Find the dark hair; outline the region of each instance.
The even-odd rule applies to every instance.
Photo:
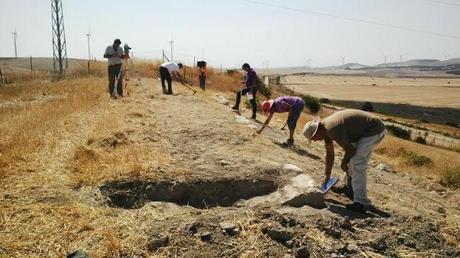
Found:
[[[115,39],[114,42],[114,44],[121,44],[121,40],[119,39]]]
[[[183,66],[183,64],[182,63],[178,63],[179,68],[182,68]]]
[[[249,64],[248,63],[244,63],[242,66],[243,69],[247,68],[250,69],[251,68]]]

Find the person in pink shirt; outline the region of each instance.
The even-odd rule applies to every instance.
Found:
[[[289,129],[289,139],[285,143],[286,146],[291,146],[295,143],[293,137],[295,130],[297,122],[304,108],[305,104],[304,100],[302,98],[294,96],[283,96],[277,98],[274,100],[263,101],[261,110],[265,113],[269,113],[269,114],[261,129],[256,133],[260,134],[269,123],[272,118],[274,113],[289,113],[286,123],[282,129],[284,129],[287,125]]]

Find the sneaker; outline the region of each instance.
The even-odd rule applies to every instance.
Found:
[[[234,106],[230,109],[237,111],[239,111],[239,107],[235,106]]]
[[[256,120],[256,116],[251,116],[251,119]]]
[[[348,209],[348,210],[360,213],[366,213],[366,211],[363,205],[359,203],[353,202],[355,203],[345,205],[346,209]]]
[[[294,145],[294,139],[287,139],[289,140],[285,140],[287,141],[283,143],[283,146],[290,147]]]

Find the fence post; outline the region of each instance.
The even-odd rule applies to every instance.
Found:
[[[3,86],[4,80],[3,75],[1,70],[1,66],[0,69],[0,86]]]
[[[88,77],[90,74],[90,62],[88,59],[87,65],[88,73]]]
[[[31,70],[32,79],[34,79],[33,67],[32,56],[30,56],[30,72]]]

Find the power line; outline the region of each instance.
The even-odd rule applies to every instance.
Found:
[[[434,3],[445,5],[454,6],[460,7],[460,4],[458,3],[454,3],[442,1],[436,0],[420,0],[422,1]]]
[[[408,31],[432,35],[449,38],[453,39],[460,40],[460,36],[441,33],[429,31],[413,28],[397,25],[387,24],[375,21],[366,20],[357,18],[353,18],[344,16],[337,15],[321,12],[315,11],[296,8],[283,6],[275,4],[266,3],[258,1],[250,0],[240,0],[249,3],[277,8],[292,11],[309,14],[312,14],[337,19],[360,23],[375,25],[383,27]]]

